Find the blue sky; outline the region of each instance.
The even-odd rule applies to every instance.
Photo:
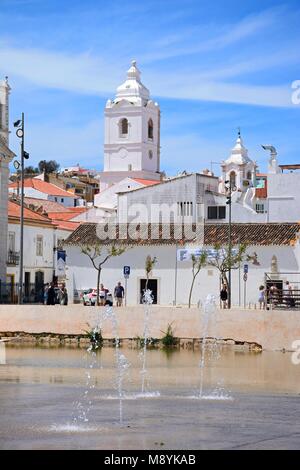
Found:
[[[208,2],[200,0],[84,0],[0,0],[0,76],[8,75],[12,87],[11,104],[11,121],[18,118],[23,110],[26,114],[26,149],[30,152],[32,165],[43,159],[56,159],[63,166],[79,163],[88,167],[101,169],[103,161],[103,110],[107,99],[113,97],[116,87],[124,81],[131,59],[136,59],[142,72],[142,80],[160,104],[162,113],[162,168],[171,175],[183,170],[198,171],[227,157],[234,142],[239,125],[251,157],[259,163],[261,171],[265,169],[268,156],[260,149],[260,144],[271,144],[277,147],[281,163],[300,163],[300,106],[292,103],[292,82],[300,78],[300,1],[229,0]],[[18,151],[17,139],[12,132],[11,149]]]

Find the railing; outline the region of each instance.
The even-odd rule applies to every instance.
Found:
[[[273,309],[300,309],[300,273],[265,273],[265,289],[266,295],[265,295],[267,307],[268,306]]]
[[[44,286],[39,286],[35,284],[29,283],[31,284],[23,283],[23,303],[31,304],[40,303],[44,303]],[[18,304],[18,297],[19,283],[4,283],[0,281],[0,304]]]
[[[18,252],[9,251],[8,253],[7,260],[7,265],[15,266],[19,265],[19,262],[20,256]]]

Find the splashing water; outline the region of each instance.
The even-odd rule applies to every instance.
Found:
[[[114,339],[115,339],[115,354],[117,370],[116,383],[116,387],[118,395],[119,403],[119,421],[121,425],[123,422],[123,399],[124,401],[123,385],[124,379],[131,365],[125,356],[125,355],[120,353],[120,339],[118,333],[118,324],[116,315],[112,307],[108,306],[103,316],[103,319],[110,319],[112,323]]]
[[[145,395],[145,385],[147,373],[148,372],[146,367],[147,363],[147,344],[149,340],[149,324],[150,306],[152,305],[153,301],[152,291],[148,289],[143,293],[144,315],[144,321],[143,344],[143,350],[140,356],[142,362],[141,377],[142,375],[141,396]]]
[[[199,394],[199,398],[203,397],[204,373],[206,360],[208,333],[209,327],[212,322],[216,323],[214,318],[216,311],[216,306],[215,297],[209,294],[206,299],[203,306],[204,315],[203,324],[203,333],[201,353],[201,357],[199,366],[200,368],[200,379]]]
[[[89,422],[89,416],[92,404],[91,394],[95,388],[95,381],[92,380],[92,371],[97,364],[97,355],[92,345],[87,348],[88,362],[87,369],[85,373],[86,377],[85,390],[82,400],[74,404],[77,413],[73,412],[73,425],[77,425],[78,422],[85,423]]]

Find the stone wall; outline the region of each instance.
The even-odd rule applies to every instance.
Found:
[[[292,344],[296,340],[300,340],[300,313],[296,311],[273,311],[243,310],[233,309],[229,311],[216,311],[216,321],[208,328],[208,335],[237,342],[258,343],[264,350],[293,350]],[[78,335],[84,335],[84,331],[100,323],[104,308],[84,307],[80,305],[64,307],[60,306],[34,306],[0,305],[0,334],[15,332],[24,332],[29,334]],[[149,333],[152,338],[162,338],[169,324],[172,324],[174,335],[179,338],[196,340],[203,337],[203,313],[197,309],[152,306],[150,312]],[[144,312],[142,306],[116,309],[119,326],[119,336],[123,339],[129,339],[143,336],[144,324]],[[104,340],[113,338],[112,324],[108,319],[102,323],[102,333]]]

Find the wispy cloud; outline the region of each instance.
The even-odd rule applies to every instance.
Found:
[[[114,91],[120,71],[116,64],[110,64],[98,57],[94,57],[89,54],[72,55],[52,52],[35,49],[22,49],[5,46],[0,49],[0,71],[4,74],[8,74],[25,79],[40,87],[66,90],[80,93],[110,96]],[[270,86],[248,85],[236,83],[226,83],[217,80],[218,73],[215,69],[211,74],[214,80],[210,79],[210,73],[206,70],[207,80],[199,74],[186,73],[181,69],[181,74],[176,76],[172,72],[162,71],[158,74],[151,74],[149,81],[153,92],[156,96],[180,99],[216,101],[266,106],[292,106],[290,84],[279,86]],[[230,76],[230,68],[224,74]],[[247,63],[242,66],[247,70]]]
[[[155,51],[144,55],[143,60],[145,63],[160,60],[209,52],[210,51],[223,49],[238,42],[239,43],[243,40],[252,36],[266,29],[278,19],[278,9],[273,9],[242,19],[239,23],[223,25],[221,34],[217,34],[208,39],[203,39],[201,32],[202,27],[195,27],[189,30],[189,32],[185,31],[181,34],[172,35],[159,40],[157,44],[160,47]],[[184,40],[189,39],[188,43],[180,47],[180,42],[186,41]],[[216,25],[213,25],[213,30],[215,31]],[[175,43],[177,47],[173,47]]]

